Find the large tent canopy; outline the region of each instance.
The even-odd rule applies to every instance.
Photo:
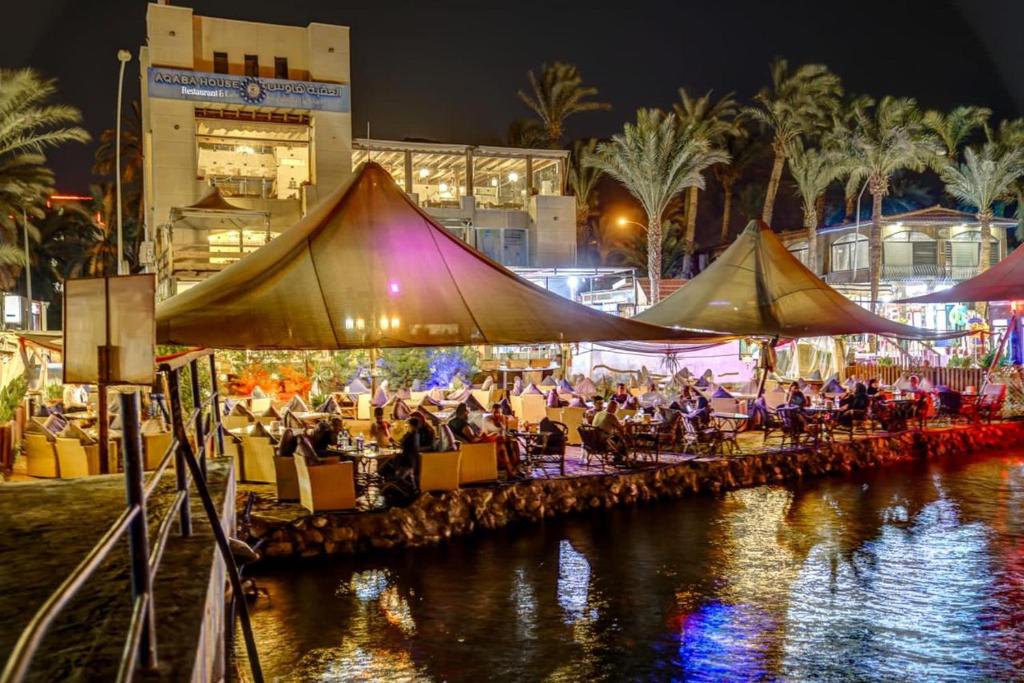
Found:
[[[665,326],[678,325],[739,335],[788,338],[866,333],[921,340],[956,336],[963,333],[946,333],[923,330],[891,321],[874,314],[850,300],[823,282],[790,253],[766,224],[752,221],[729,248],[705,270],[663,301],[637,316],[637,320]]]
[[[194,287],[157,305],[157,336],[160,343],[255,349],[333,349],[622,340],[702,341],[719,336],[662,327],[601,313],[535,286],[487,258],[440,226],[409,199],[381,166],[367,162],[352,179],[275,240]]]
[[[971,279],[959,283],[950,288],[921,296],[904,299],[898,303],[945,303],[1007,301],[1024,300],[1024,244],[997,264]]]

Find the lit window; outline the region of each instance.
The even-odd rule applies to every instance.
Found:
[[[216,184],[226,196],[244,196],[277,199],[300,199],[302,185],[309,181],[309,126],[271,122],[217,120],[198,117],[196,135],[198,154],[197,174],[211,184]]]

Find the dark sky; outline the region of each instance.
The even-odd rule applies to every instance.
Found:
[[[915,96],[924,107],[947,107],[962,103],[988,104],[1000,116],[1019,116],[1024,109],[1024,3],[1013,0],[863,0],[859,2],[736,0],[634,0],[599,10],[594,2],[518,0],[511,2],[435,2],[250,0],[191,3],[198,14],[298,25],[316,21],[349,25],[352,30],[353,131],[361,137],[369,119],[373,138],[419,137],[453,142],[484,143],[500,141],[509,122],[528,113],[515,97],[528,69],[555,58],[576,63],[614,110],[578,116],[569,124],[570,137],[611,134],[641,106],[671,106],[678,86],[749,96],[765,81],[769,61],[778,54],[795,61],[822,61],[839,73],[849,91]],[[10,0],[4,14],[8,27],[0,47],[0,66],[32,66],[59,79],[63,100],[80,107],[93,134],[113,125],[118,47],[130,48],[135,56],[145,37],[145,2],[118,0]],[[87,190],[92,149],[79,146],[51,154],[62,191]],[[131,62],[126,98],[138,96],[138,63]]]

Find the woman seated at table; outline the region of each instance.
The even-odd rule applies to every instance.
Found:
[[[786,398],[786,403],[788,406],[802,409],[807,406],[807,399],[801,390],[797,382],[793,382],[789,387]]]
[[[702,427],[707,426],[710,422],[710,404],[708,399],[704,395],[688,386],[684,386],[681,391],[678,398],[669,405],[670,409],[677,410],[685,413],[692,418],[698,412],[697,421]]]
[[[601,396],[595,396],[592,401],[593,403],[593,407],[586,410],[583,417],[584,423],[589,425],[592,424],[594,416],[604,410],[604,398]]]
[[[624,409],[634,409],[638,408],[638,402],[637,398],[627,391],[625,383],[619,383],[617,386],[616,392],[610,400],[618,404],[618,407]]]
[[[875,396],[879,394],[880,390],[877,378],[873,378],[868,380],[866,391],[868,396]]]
[[[391,446],[393,442],[390,423],[384,419],[384,408],[379,406],[374,408],[374,420],[369,429],[370,438],[381,448]]]
[[[328,449],[337,442],[336,435],[332,432],[331,425],[325,420],[319,420],[309,434],[309,439],[318,457],[325,457],[329,456]]]
[[[391,496],[393,491],[398,493],[397,497],[406,501],[411,500],[418,492],[419,469],[421,460],[420,453],[432,447],[432,443],[425,447],[421,440],[423,417],[414,415],[408,419],[408,429],[400,441],[400,453],[395,457],[381,464],[379,470],[380,475],[386,483],[384,490],[385,496]],[[389,503],[404,502],[401,500],[389,500]]]
[[[843,409],[837,417],[838,421],[845,426],[851,426],[858,410],[862,416],[868,408],[870,401],[867,391],[867,387],[863,383],[857,382],[852,393],[848,393],[839,399],[839,404]]]
[[[409,424],[411,429],[412,424],[411,420],[413,417],[417,418],[417,431],[419,438],[420,449],[429,451],[433,450],[438,436],[426,417],[420,410],[412,411]]]
[[[517,470],[520,462],[518,446],[513,436],[508,433],[508,417],[504,414],[501,403],[493,403],[491,412],[483,419],[481,429],[481,439],[493,440],[496,445],[497,455],[499,467],[503,468],[508,476],[513,476]]]

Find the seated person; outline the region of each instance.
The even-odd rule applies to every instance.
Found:
[[[381,464],[379,473],[386,483],[385,490],[386,495],[393,491],[397,493],[397,497],[408,501],[418,493],[418,483],[420,466],[421,437],[422,418],[414,415],[408,419],[408,428],[400,443],[400,453],[395,457]]]
[[[868,381],[866,392],[869,396],[873,396],[878,395],[880,391],[877,378],[873,378]]]
[[[415,410],[410,417],[409,426],[412,427],[411,417],[417,418],[417,426],[416,430],[419,440],[419,449],[426,451],[432,451],[437,440],[437,436],[429,421],[421,411]]]
[[[88,410],[88,391],[85,385],[69,384],[64,386],[61,404],[64,413],[80,412]]]
[[[847,394],[840,398],[839,403],[844,409],[837,418],[842,425],[851,426],[855,416],[855,411],[859,411],[862,417],[869,406],[870,399],[867,392],[867,388],[863,383],[857,382],[853,392]]]
[[[658,391],[655,383],[652,382],[648,385],[646,393],[642,394],[639,400],[639,404],[646,409],[655,409],[662,405],[664,398],[660,392]]]
[[[604,399],[600,396],[595,396],[593,399],[593,407],[585,411],[584,416],[584,423],[589,425],[593,423],[593,419],[596,414],[604,411]]]
[[[469,413],[467,405],[463,403],[456,407],[454,416],[449,420],[448,425],[457,440],[464,443],[474,443],[481,440],[482,435],[480,431],[469,419]]]
[[[627,453],[627,440],[625,430],[616,415],[619,404],[615,401],[609,401],[607,408],[594,416],[592,425],[606,434],[606,445],[613,453],[616,460],[624,459]]]
[[[701,393],[688,386],[684,386],[677,400],[672,403],[669,407],[674,410],[678,410],[686,413],[692,418],[695,412],[699,415],[697,421],[701,427],[707,426],[710,422],[710,401]]]
[[[481,434],[481,440],[493,440],[497,448],[498,466],[505,470],[507,476],[512,477],[520,465],[518,442],[515,437],[509,434],[508,425],[508,418],[503,412],[502,403],[494,403],[490,414],[485,417],[482,423]]]
[[[618,407],[622,409],[634,409],[638,408],[638,402],[637,398],[627,391],[625,383],[619,383],[617,386],[616,393],[612,396],[610,400],[618,404]]]
[[[321,458],[329,456],[328,450],[331,446],[335,445],[337,440],[336,436],[333,432],[330,424],[325,420],[319,420],[310,434],[309,439],[315,453]]]
[[[384,408],[379,406],[374,408],[374,420],[369,429],[370,438],[380,447],[386,447],[391,446],[393,442],[390,423],[384,419]]]
[[[807,401],[806,397],[801,390],[797,382],[792,382],[786,395],[786,404],[792,407],[803,408],[807,405]]]
[[[292,429],[285,429],[281,436],[278,448],[278,455],[281,457],[292,457],[295,455],[298,445],[298,439]]]

